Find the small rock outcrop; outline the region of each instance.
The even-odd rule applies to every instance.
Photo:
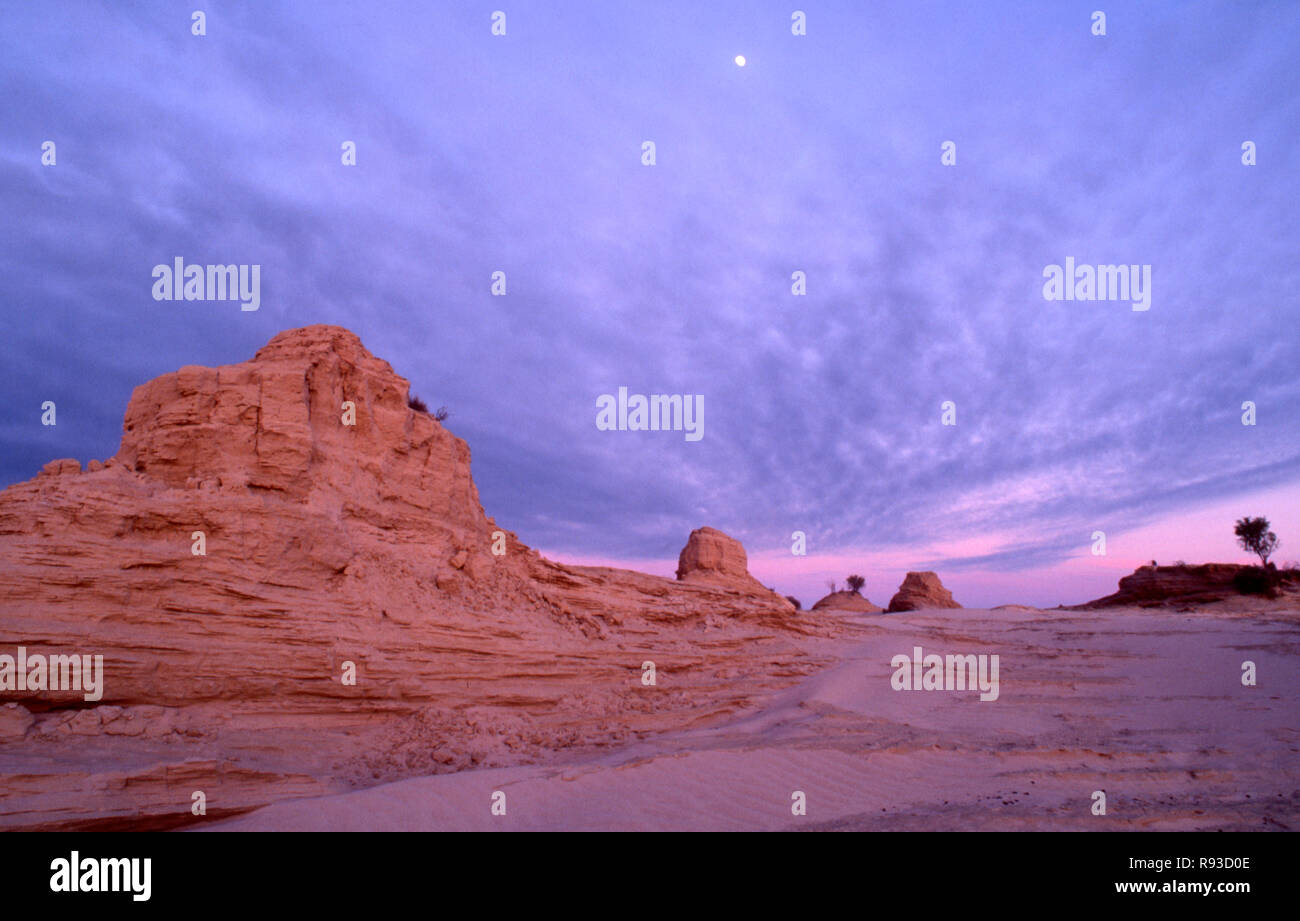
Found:
[[[701,527],[691,532],[687,542],[680,553],[676,576],[679,581],[737,585],[751,589],[755,586],[762,587],[749,573],[747,567],[747,555],[741,543],[723,532],[710,527]]]
[[[1207,563],[1193,566],[1143,566],[1119,580],[1117,592],[1078,606],[1082,608],[1119,606],[1157,606],[1165,604],[1209,603],[1236,596],[1238,592],[1233,581],[1245,567],[1239,564]]]
[[[882,613],[884,609],[874,604],[857,592],[846,590],[832,592],[813,605],[812,610],[827,609],[843,610],[864,613]]]
[[[943,585],[936,573],[931,571],[917,572],[907,573],[898,591],[891,600],[888,607],[888,612],[900,612],[934,608],[949,609],[958,609],[962,606],[954,600],[951,594]]]

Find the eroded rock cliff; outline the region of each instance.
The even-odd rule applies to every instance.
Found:
[[[312,326],[278,334],[248,362],[218,368],[186,367],[137,387],[126,412],[121,447],[107,462],[52,461],[36,478],[0,492],[0,651],[103,655],[103,696],[91,702],[79,691],[1,689],[0,827],[159,827],[191,821],[192,792],[204,791],[209,815],[231,814],[279,798],[342,789],[406,775],[528,760],[542,753],[618,744],[663,726],[715,719],[817,667],[806,640],[838,628],[795,617],[791,605],[748,577],[741,545],[710,529],[695,532],[683,553],[683,581],[612,569],[570,566],[546,560],[485,514],[471,475],[469,447],[429,415],[408,406],[409,383],[340,326]],[[656,684],[645,683],[645,662],[654,662]]]

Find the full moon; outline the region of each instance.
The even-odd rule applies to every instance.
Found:
[[[742,67],[746,66],[746,59],[744,55],[737,55],[734,60],[737,66]]]

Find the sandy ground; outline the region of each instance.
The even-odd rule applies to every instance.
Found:
[[[207,828],[225,830],[1118,830],[1300,830],[1300,612],[1293,603],[1265,606],[1244,602],[1192,609],[1037,610],[1022,608],[919,612],[890,616],[843,615],[869,627],[866,636],[844,641],[839,663],[744,711],[711,725],[672,729],[613,751],[554,763],[417,777],[352,793],[281,802]],[[973,691],[901,691],[891,688],[891,659],[920,645],[927,654],[999,655],[999,698],[985,702]],[[1255,662],[1258,686],[1242,686],[1242,663]],[[795,790],[806,794],[806,816],[791,813]],[[1106,815],[1093,815],[1094,792],[1106,793]],[[492,815],[493,794],[505,793],[506,815]],[[671,673],[645,693],[672,692]]]

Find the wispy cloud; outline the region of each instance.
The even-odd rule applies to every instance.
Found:
[[[820,4],[803,39],[788,34],[788,11],[735,4],[705,13],[685,2],[611,8],[518,3],[506,38],[493,40],[481,11],[396,5],[326,10],[315,4],[210,5],[207,37],[190,36],[187,16],[161,2],[124,9],[98,4],[8,9],[0,26],[0,76],[7,108],[0,144],[0,267],[7,324],[3,480],[27,479],[50,457],[111,455],[132,386],[180,365],[244,360],[279,329],[325,321],[351,327],[432,403],[451,405],[487,509],[531,543],[571,555],[670,559],[691,528],[707,523],[735,533],[757,554],[781,552],[795,528],[837,552],[980,543],[985,549],[916,560],[955,569],[1033,569],[1070,558],[1093,528],[1134,529],[1226,496],[1294,483],[1300,473],[1300,338],[1297,334],[1297,104],[1291,73],[1300,43],[1284,5],[1115,4],[1107,38],[1093,39],[1081,14],[1044,5]],[[149,295],[149,268],[174,257],[263,265],[263,309],[248,315],[213,304],[157,303]],[[708,412],[705,440],[595,430],[595,397],[625,384],[637,392],[704,393]],[[1043,301],[1041,268],[1072,255],[1081,262],[1152,264],[1154,305]],[[38,425],[41,400],[60,402],[57,430]],[[38,165],[44,139],[58,141],[58,167]],[[358,166],[339,166],[341,141],[358,142]],[[939,166],[939,144],[957,141],[958,166]],[[1258,403],[1259,426],[1239,425],[1241,401]],[[491,297],[489,275],[506,271],[510,294]],[[640,165],[641,141],[658,144],[658,166]],[[1259,145],[1259,166],[1239,164],[1245,139]],[[958,425],[939,425],[943,400],[957,404]],[[807,273],[808,296],[790,294],[792,271]]]

